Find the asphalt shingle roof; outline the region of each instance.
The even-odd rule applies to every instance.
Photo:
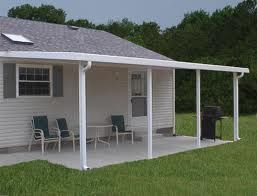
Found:
[[[48,23],[4,17],[0,17],[0,33],[18,34],[24,36],[35,43],[31,45],[15,43],[1,35],[0,38],[0,51],[33,51],[56,52],[74,52],[105,55],[118,56],[133,57],[166,60],[171,60],[171,59],[152,51],[137,45],[107,32],[93,29],[80,28],[77,30],[73,30],[66,25],[52,24]]]

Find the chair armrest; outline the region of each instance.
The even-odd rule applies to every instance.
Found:
[[[63,130],[60,132],[66,132],[72,135],[73,137],[75,135],[73,131],[71,130]]]
[[[125,125],[125,130],[131,130],[133,133],[133,127],[130,125]]]
[[[39,129],[33,129],[34,137],[36,139],[40,139],[44,138],[44,134],[43,130]],[[37,136],[38,133],[40,136]]]
[[[80,133],[80,128],[78,127],[71,127],[69,131],[72,131],[75,135],[75,133],[78,134]]]
[[[116,135],[118,132],[118,127],[115,125],[114,124],[112,128],[115,128]]]
[[[61,136],[61,132],[58,128],[54,127],[53,127],[49,129],[49,132],[55,132],[59,138]]]

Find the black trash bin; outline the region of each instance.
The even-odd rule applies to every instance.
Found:
[[[203,109],[201,123],[201,139],[205,138],[206,139],[211,139],[215,140],[216,138],[216,121],[221,118],[222,115],[222,111],[220,106],[205,106]]]

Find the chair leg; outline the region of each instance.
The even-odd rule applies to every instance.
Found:
[[[44,139],[41,139],[41,147],[42,155],[44,155]]]
[[[45,152],[47,152],[48,143],[46,143],[45,146]]]
[[[124,145],[125,141],[125,135],[123,135],[122,138],[122,142]]]
[[[29,142],[28,151],[30,152],[31,151],[31,147],[33,139],[34,134],[32,132],[31,138]]]
[[[73,150],[75,153],[75,138],[73,136],[73,142],[72,140],[73,144]]]
[[[108,129],[108,143],[110,143],[110,138],[111,136],[110,129]]]
[[[59,138],[58,145],[58,152],[61,152],[61,138]]]
[[[96,151],[96,148],[98,137],[96,137],[94,141],[94,148]]]
[[[108,143],[110,143],[110,141],[111,135],[109,133],[108,139]]]
[[[56,144],[59,142],[55,142],[53,146],[53,149],[51,150],[55,150],[56,146]]]
[[[118,146],[118,133],[116,133],[116,143]]]

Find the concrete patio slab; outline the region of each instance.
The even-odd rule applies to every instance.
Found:
[[[136,141],[133,145],[128,141],[122,143],[117,146],[114,141],[111,142],[111,146],[109,149],[106,145],[98,143],[95,151],[93,144],[87,144],[88,166],[91,168],[96,168],[114,164],[138,160],[142,160],[147,158],[147,141],[142,141]],[[24,152],[5,154],[0,154],[0,166],[10,165],[34,160],[47,160],[52,163],[59,164],[63,165],[69,168],[79,169],[80,167],[79,147],[77,147],[77,151],[74,153],[70,144],[65,144],[60,153],[55,150],[48,149],[45,155],[43,157],[38,149],[31,152]],[[199,148],[196,145],[196,137],[180,136],[176,137],[159,137],[153,139],[153,157],[156,158],[162,156],[168,155],[191,150]],[[203,140],[201,144],[201,148],[202,148],[224,144],[231,141],[227,141],[217,140],[215,142],[212,140]]]

